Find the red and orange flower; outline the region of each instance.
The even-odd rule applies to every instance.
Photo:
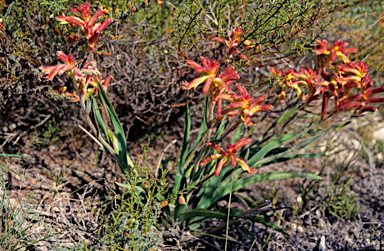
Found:
[[[234,31],[228,30],[228,35],[229,39],[227,40],[223,38],[210,36],[210,40],[213,41],[221,43],[226,44],[228,48],[228,51],[227,56],[232,58],[232,54],[237,54],[242,59],[246,61],[248,60],[248,57],[239,51],[238,47],[240,46],[241,40],[241,36],[243,33],[241,26],[239,26]],[[256,46],[255,43],[250,40],[245,40],[243,43],[247,49],[248,49],[252,48]]]
[[[220,97],[224,99],[232,101],[226,108],[221,111],[221,115],[223,116],[227,114],[231,114],[232,115],[234,111],[239,111],[242,119],[247,126],[251,126],[256,125],[251,122],[251,117],[255,115],[257,112],[266,111],[270,111],[273,109],[273,105],[260,105],[266,100],[266,96],[262,95],[255,100],[247,91],[245,87],[241,86],[240,84],[236,84],[236,86],[240,94],[241,95],[234,94],[228,95],[230,94],[221,94]]]
[[[223,167],[224,166],[228,164],[230,162],[232,162],[232,166],[234,169],[238,163],[244,170],[250,173],[255,173],[256,171],[257,170],[251,168],[246,162],[246,161],[240,158],[241,157],[236,157],[235,155],[241,148],[249,143],[250,143],[251,139],[249,138],[243,138],[238,140],[235,144],[229,144],[226,150],[225,151],[218,145],[214,143],[210,142],[206,144],[207,147],[211,147],[217,151],[217,153],[209,156],[202,161],[201,160],[200,166],[204,166],[213,160],[220,159],[220,160],[217,166],[214,174],[217,177],[221,171]]]
[[[240,78],[239,74],[235,70],[233,66],[229,66],[225,71],[218,76],[219,69],[220,65],[217,61],[212,61],[201,56],[202,65],[199,64],[192,60],[187,60],[188,65],[195,69],[194,73],[200,73],[201,76],[189,82],[184,81],[184,86],[182,86],[183,89],[188,90],[196,87],[205,82],[203,89],[203,93],[205,94],[209,93],[211,98],[211,102],[216,102],[221,92],[234,92],[230,89],[229,85]]]
[[[348,43],[337,41],[335,41],[331,49],[329,49],[329,45],[327,40],[317,40],[314,52],[318,57],[318,61],[319,67],[322,71],[324,69],[331,64],[336,60],[336,56],[342,59],[344,63],[349,63],[350,61],[346,54],[351,53],[356,53],[358,49],[354,48],[347,48],[345,47],[349,44]]]
[[[80,16],[81,17],[69,16],[59,16],[55,18],[60,21],[60,24],[71,24],[80,27],[85,33],[89,44],[89,48],[92,49],[96,44],[100,34],[109,24],[113,22],[113,18],[108,18],[102,22],[95,24],[98,18],[107,13],[105,10],[99,9],[92,17],[91,14],[90,5],[87,1],[84,5],[80,4],[78,8],[73,8],[75,7],[70,8],[70,11]]]

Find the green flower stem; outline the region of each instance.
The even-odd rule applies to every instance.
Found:
[[[89,117],[89,112],[87,112],[87,111],[84,98],[81,94],[80,97],[80,104],[81,106],[80,115],[83,121],[85,121],[90,127],[92,131],[95,135],[97,135],[97,131]]]
[[[80,105],[81,103],[80,115],[83,120],[84,121],[88,124],[92,131],[94,135],[97,135],[97,131],[91,120],[89,116],[89,113],[86,112],[86,109],[85,102],[82,96],[80,96]],[[99,135],[98,138],[99,142],[113,155],[116,160],[118,160],[115,150],[103,139],[101,135]]]

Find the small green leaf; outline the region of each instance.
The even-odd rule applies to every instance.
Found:
[[[353,121],[348,121],[344,123],[335,129],[335,130],[339,130],[348,125]]]
[[[133,190],[137,192],[136,193],[137,195],[143,193],[145,193],[145,191],[142,187],[138,186],[131,187],[133,186],[131,184],[127,184],[116,182],[115,181],[116,185],[117,185],[123,188],[125,188],[131,191]]]

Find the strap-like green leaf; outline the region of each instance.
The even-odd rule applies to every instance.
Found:
[[[331,130],[336,128],[336,126],[334,126],[330,128],[310,138],[300,142],[298,144],[284,152],[271,156],[260,161],[256,164],[256,168],[257,166],[261,166],[266,163],[269,163],[275,160],[300,149],[304,148],[316,140],[320,137],[325,134]]]
[[[266,226],[276,230],[279,232],[284,233],[282,234],[288,235],[287,232],[286,232],[282,229],[276,225],[272,222],[271,222],[260,216],[256,216],[258,215],[255,216],[250,219],[250,220],[254,222],[260,223]]]
[[[349,121],[347,121],[343,123],[334,130],[339,130],[348,125],[353,121],[347,120]]]
[[[174,219],[175,221],[178,217],[179,219],[178,223],[181,224],[185,221],[184,220],[179,218],[179,215],[183,214],[187,208],[188,206],[184,204],[181,204],[177,203],[175,208],[174,215]]]
[[[275,172],[272,172],[253,175],[245,178],[228,183],[222,186],[216,188],[213,192],[211,197],[199,202],[198,208],[207,208],[218,200],[224,196],[228,195],[229,193],[245,187],[252,184],[264,181],[271,180],[291,178],[301,178],[314,179],[321,180],[322,178],[318,176],[313,174],[295,171],[279,171]]]
[[[180,187],[183,176],[182,174],[177,174],[176,178],[175,179],[174,185],[172,191],[173,195],[177,194],[180,190]]]
[[[125,134],[115,111],[100,83],[97,80],[98,90],[99,96],[103,103],[107,105],[104,108],[108,109],[110,118],[115,131],[118,142],[119,148],[119,150],[117,154],[118,158],[118,163],[124,174],[129,175],[130,173],[130,168],[131,168],[128,163],[127,154],[127,148]]]
[[[300,108],[302,107],[300,106],[298,107],[297,107],[291,110],[286,113],[285,113],[280,117],[276,123],[276,125],[277,125],[283,122],[294,113]]]
[[[169,156],[162,164],[159,168],[159,170],[158,174],[157,179],[166,178],[168,176],[168,172],[163,173],[165,172],[163,171],[167,169],[167,166],[169,162],[172,158],[172,156]]]
[[[197,217],[205,217],[222,219],[226,219],[227,217],[228,216],[224,213],[219,211],[213,211],[205,209],[194,209],[190,210],[187,210],[189,211],[185,212],[179,216],[179,221],[183,222],[185,220]]]
[[[219,139],[223,133],[226,127],[227,121],[227,115],[225,115],[222,119],[218,128],[215,134],[214,139],[215,140]],[[212,140],[211,142],[213,142]]]
[[[184,174],[184,170],[183,167],[185,161],[187,157],[189,144],[190,131],[191,127],[191,119],[190,112],[188,104],[186,104],[186,113],[184,129],[184,137],[181,154],[180,159],[178,165],[177,173]]]
[[[203,120],[200,128],[199,133],[196,140],[194,144],[189,150],[187,155],[189,156],[194,150],[200,142],[202,139],[207,128],[205,118],[203,115]]]
[[[332,129],[333,129],[332,127],[328,129],[310,138],[300,142],[295,146],[295,149],[298,150],[304,148],[316,140],[323,135],[327,133]]]
[[[243,123],[241,123],[238,127],[234,136],[231,141],[231,144],[235,144],[240,138],[245,124]]]
[[[253,243],[254,240],[251,235],[248,231],[244,226],[240,226],[242,227],[239,227],[239,230]]]
[[[183,167],[185,161],[187,156],[189,144],[189,140],[191,125],[191,120],[189,108],[188,103],[186,106],[186,113],[184,129],[184,137],[181,154],[177,169],[175,182],[174,183],[173,192],[174,196],[179,191],[181,186],[183,185],[182,183],[183,179],[185,181],[183,178],[185,174],[185,170]]]
[[[275,148],[279,146],[284,142],[289,140],[300,134],[300,132],[296,132],[292,133],[286,134],[270,142],[266,145],[259,151],[254,155],[251,158],[248,162],[248,165],[251,167],[255,166],[259,160],[265,156],[268,152]]]
[[[323,154],[294,154],[296,155],[292,155],[278,158],[269,162],[263,163],[263,166],[265,166],[269,165],[283,162],[294,159],[299,158],[310,158],[323,157],[327,155]]]
[[[204,192],[202,197],[201,197],[197,206],[198,209],[205,209],[212,205],[209,202],[212,196],[219,185],[223,179],[227,172],[231,171],[232,167],[229,163],[227,165],[223,167],[220,173],[217,177],[213,176],[212,178],[207,181],[208,182],[208,186],[200,188],[205,191]]]
[[[189,150],[187,156],[188,156],[185,162],[184,163],[184,169],[187,169],[188,166],[195,156],[195,149],[199,143],[200,143],[203,138],[203,137],[206,132],[207,127],[205,119],[205,116],[203,116],[203,121],[200,128],[199,133],[196,140],[194,144]],[[192,164],[185,174],[187,178],[189,178],[194,170],[194,166]],[[192,176],[196,176],[194,175],[192,175]]]
[[[244,171],[241,167],[238,167],[230,173],[225,179],[220,182],[220,185],[222,185],[226,184],[232,180],[236,180]]]

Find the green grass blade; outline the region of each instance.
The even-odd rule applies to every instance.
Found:
[[[243,227],[239,227],[239,229],[251,242],[252,244],[254,240],[251,235],[246,228],[242,226]]]
[[[0,167],[6,168],[8,170],[12,172],[20,177],[25,178],[23,179],[27,179],[28,178],[20,174],[8,167],[2,164],[0,164]]]
[[[13,158],[14,156],[14,158],[18,157],[26,159],[26,158],[30,158],[29,156],[25,156],[17,154],[6,154],[0,153],[0,157],[8,157]]]

